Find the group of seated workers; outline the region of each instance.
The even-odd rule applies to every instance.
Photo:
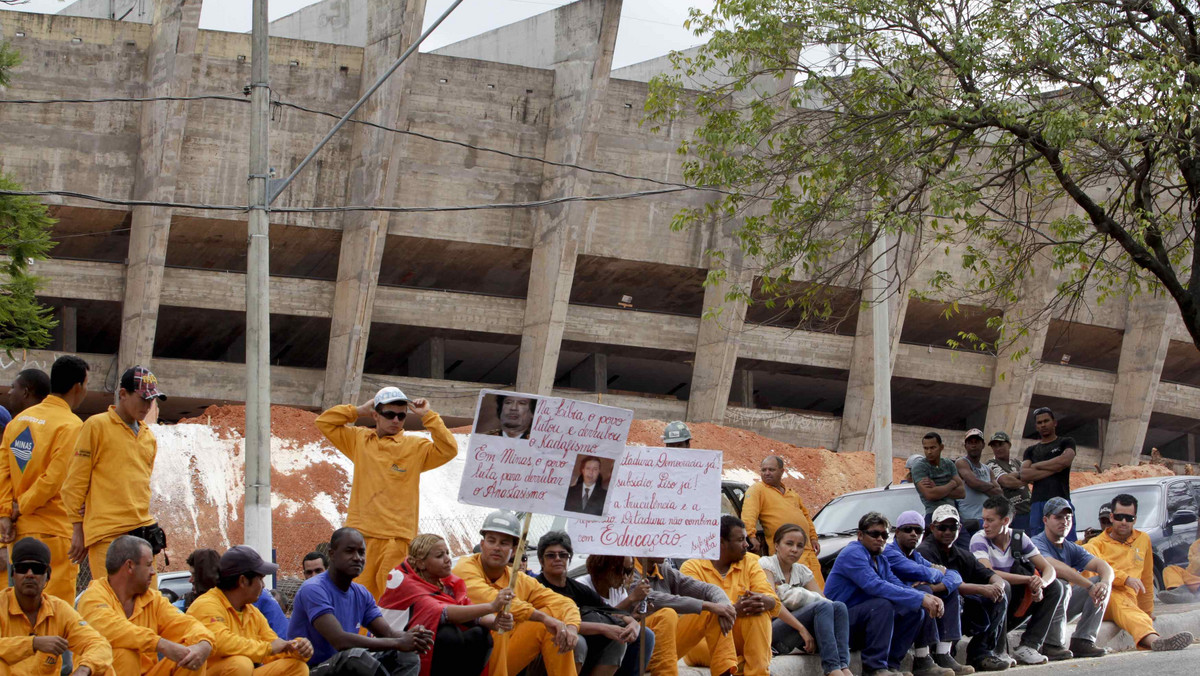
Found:
[[[521,529],[517,515],[499,510],[486,517],[478,551],[453,563],[445,539],[428,533],[413,538],[406,560],[391,572],[379,603],[355,580],[365,568],[365,539],[355,528],[339,528],[330,538],[327,562],[319,557],[295,596],[285,638],[278,636],[255,603],[263,597],[264,578],[278,569],[247,546],[233,546],[216,560],[215,585],[194,597],[183,614],[156,589],[150,544],[129,534],[116,539],[106,553],[106,577],[94,580],[79,598],[76,608],[44,591],[50,575],[50,549],[35,538],[23,538],[12,547],[7,613],[0,613],[0,674],[55,674],[68,650],[73,656],[73,676],[193,673],[226,676],[393,676],[539,674],[612,676],[638,673],[676,674],[681,659],[714,675],[768,675],[772,656],[800,651],[820,656],[824,674],[850,676],[850,649],[861,650],[865,675],[894,676],[911,650],[913,676],[957,676],[1061,659],[1106,655],[1094,642],[1102,619],[1113,620],[1144,650],[1180,650],[1193,643],[1189,632],[1162,637],[1154,629],[1153,554],[1148,535],[1135,529],[1137,500],[1123,493],[1113,499],[1111,525],[1082,546],[1069,540],[1074,510],[1065,498],[1048,499],[1042,511],[1044,530],[1034,537],[1011,528],[1012,506],[1003,496],[990,496],[982,506],[982,528],[962,547],[960,515],[954,505],[940,505],[930,516],[904,511],[893,525],[878,511],[860,517],[856,538],[836,558],[824,587],[802,560],[811,547],[807,530],[787,523],[772,532],[773,556],[751,555],[743,521],[723,515],[717,560],[689,559],[677,570],[664,559],[589,555],[585,577],[568,577],[574,547],[566,532],[547,532],[536,545],[541,574],[511,573]],[[1008,630],[1024,629],[1017,647],[1008,646]],[[955,658],[956,643],[970,636],[963,661]]]

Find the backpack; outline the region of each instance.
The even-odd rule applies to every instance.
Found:
[[[1010,539],[1010,551],[1013,557],[1013,562],[1011,570],[1009,572],[1016,575],[1034,575],[1038,574],[1037,570],[1029,560],[1024,557],[1023,550],[1023,542],[1026,535],[1023,531],[1014,529]]]

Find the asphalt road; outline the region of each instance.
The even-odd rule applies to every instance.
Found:
[[[1200,662],[1200,645],[1195,644],[1183,651],[1154,653],[1145,651],[1132,651],[1113,654],[1102,658],[1073,660],[1062,662],[1054,662],[1044,665],[1011,669],[1004,673],[1015,673],[1024,676],[1044,676],[1066,674],[1073,676],[1129,676],[1133,674],[1144,674],[1156,676],[1194,676],[1198,671],[1197,663]]]

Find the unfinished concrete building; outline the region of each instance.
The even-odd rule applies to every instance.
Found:
[[[275,403],[312,408],[366,398],[385,382],[428,398],[450,419],[469,419],[481,386],[560,394],[633,408],[640,417],[723,422],[803,445],[861,451],[871,423],[871,313],[858,313],[859,289],[843,289],[846,322],[798,328],[794,317],[757,307],[728,309],[720,323],[701,319],[705,309],[725,303],[719,290],[704,287],[710,247],[736,253],[727,226],[672,233],[671,216],[710,197],[691,191],[606,202],[574,202],[542,208],[408,213],[273,213],[271,230],[272,396]],[[563,163],[667,181],[682,181],[678,145],[692,127],[677,123],[655,134],[641,124],[649,76],[665,67],[662,61],[611,70],[621,2],[584,0],[409,60],[359,117],[407,132],[348,126],[274,205],[282,208],[370,204],[424,206],[502,203],[660,188],[654,183],[564,167]],[[1169,457],[1193,461],[1200,414],[1200,357],[1170,303],[1115,300],[1091,307],[1087,317],[1055,318],[1027,339],[1041,367],[1014,369],[1009,356],[948,350],[945,341],[964,329],[985,333],[985,311],[947,322],[937,302],[895,302],[892,392],[897,456],[916,452],[925,430],[942,430],[953,453],[969,427],[1031,434],[1030,407],[1050,405],[1060,414],[1060,433],[1075,435],[1088,462],[1129,462],[1133,450],[1157,446]],[[81,352],[95,367],[93,411],[103,406],[123,367],[149,363],[170,395],[165,419],[198,413],[205,404],[243,400],[245,212],[211,208],[108,205],[79,197],[47,197],[57,218],[55,258],[40,265],[45,299],[62,319],[52,349],[0,361],[3,383],[28,364],[47,367],[58,352]],[[192,205],[246,204],[248,103],[200,100],[39,105],[0,103],[0,169],[29,188]],[[241,95],[250,78],[250,35],[199,30],[200,0],[82,0],[58,15],[0,12],[3,36],[25,55],[5,99]],[[327,0],[274,23],[270,81],[274,101],[340,115],[421,30],[424,0]],[[330,127],[334,118],[279,104],[272,109],[271,164],[286,174]]]

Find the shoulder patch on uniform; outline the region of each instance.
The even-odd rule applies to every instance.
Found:
[[[91,457],[92,453],[91,450],[85,449],[79,449],[75,452],[77,457]]]

